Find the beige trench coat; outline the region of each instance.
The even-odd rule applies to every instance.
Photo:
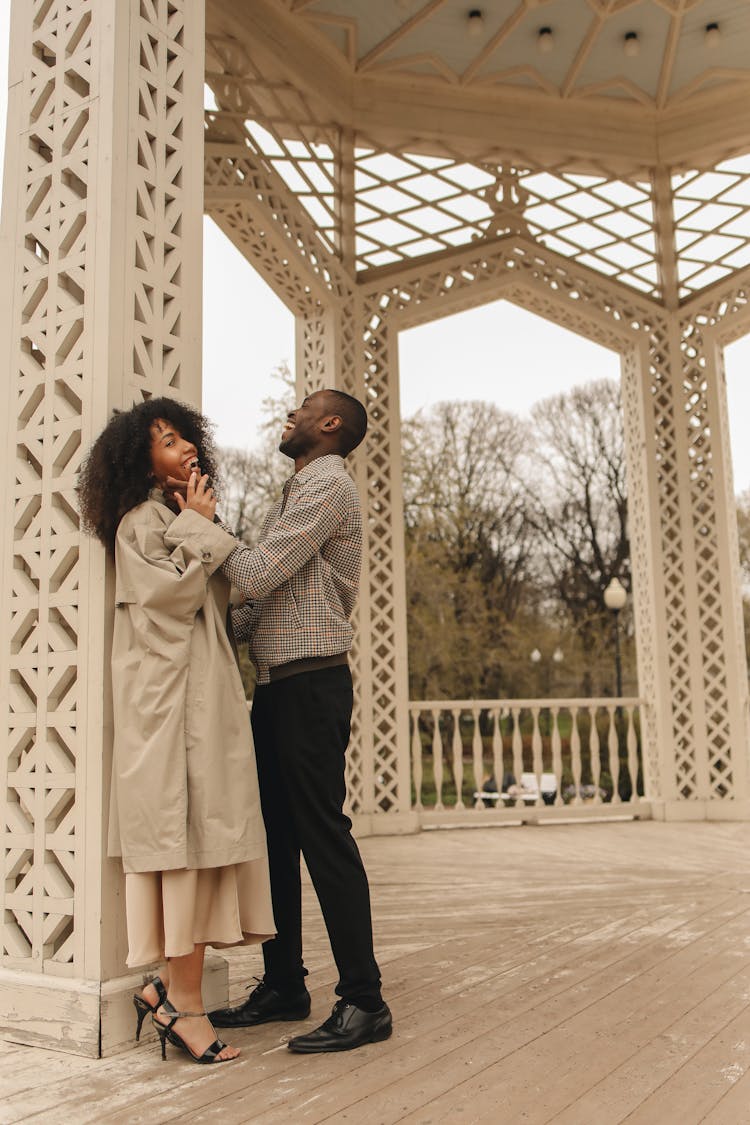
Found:
[[[121,856],[126,873],[216,867],[261,858],[266,850],[248,711],[234,651],[226,630],[229,584],[217,569],[237,543],[230,534],[192,510],[174,514],[154,491],[150,499],[124,515],[116,535],[116,602],[112,657],[114,748],[109,855]]]

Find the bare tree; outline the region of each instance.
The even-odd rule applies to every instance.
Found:
[[[514,621],[531,592],[532,529],[526,518],[526,497],[516,475],[526,437],[522,422],[485,402],[441,403],[404,422],[403,445],[411,688],[420,694],[496,692],[510,665],[509,650],[514,638]]]
[[[619,389],[615,381],[601,380],[539,402],[532,410],[533,451],[524,469],[530,516],[539,533],[548,594],[564,609],[588,652],[594,652],[609,643],[611,620],[603,603],[603,593],[611,578],[616,575],[629,590],[631,583],[630,554],[624,440]]]

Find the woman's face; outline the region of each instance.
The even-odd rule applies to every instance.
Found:
[[[164,487],[168,477],[187,481],[194,470],[200,472],[195,445],[182,437],[177,429],[168,420],[158,419],[151,426],[151,461],[154,477],[158,486]]]

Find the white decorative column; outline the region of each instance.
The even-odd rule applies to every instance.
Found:
[[[133,1039],[128,992],[140,977],[127,978],[121,867],[105,857],[111,738],[109,675],[112,575],[99,544],[79,534],[75,488],[80,459],[115,409],[160,393],[200,402],[203,75],[204,43],[203,0],[13,0],[9,113],[2,235],[2,347],[5,486],[2,501],[2,612],[0,686],[3,722],[4,906],[2,978],[4,1026],[17,1038],[91,1055],[119,1050]]]
[[[658,757],[651,770],[654,815],[669,819],[746,819],[750,814],[748,779],[747,685],[745,669],[737,543],[721,353],[712,332],[702,328],[695,317],[672,312],[651,339],[645,454],[648,458],[649,502],[653,548],[650,563],[657,613],[651,625],[657,631],[656,658]]]
[[[683,573],[687,596],[683,612],[689,648],[693,749],[689,754],[675,738],[675,796],[678,801],[691,800],[709,819],[750,818],[750,787],[748,721],[748,690],[744,649],[735,507],[722,350],[720,340],[721,316],[714,316],[715,294],[705,309],[697,299],[674,322],[670,342],[675,388],[683,533]],[[682,692],[675,689],[671,695],[676,712]],[[668,804],[666,812],[683,813]]]
[[[747,278],[739,274],[680,307],[675,204],[670,170],[660,167],[653,176],[659,270],[665,310],[662,323],[654,322],[649,348],[651,424],[646,454],[649,459],[649,499],[655,533],[651,567],[663,637],[658,646],[662,656],[657,669],[657,704],[660,712],[658,785],[654,814],[669,819],[747,819],[750,815],[748,696],[736,519],[722,346],[724,336],[748,327]]]

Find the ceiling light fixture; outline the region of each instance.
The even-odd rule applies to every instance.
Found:
[[[540,28],[538,32],[537,45],[539,52],[544,54],[549,53],[553,50],[554,42],[552,30],[548,25]]]
[[[634,57],[638,55],[640,51],[640,42],[638,35],[635,31],[629,31],[624,35],[623,49],[626,56],[630,57]]]
[[[704,43],[707,48],[713,49],[719,46],[721,39],[721,34],[718,22],[710,22],[705,26]]]
[[[482,34],[484,27],[484,19],[483,12],[479,9],[473,9],[469,11],[467,18],[467,32],[469,36],[474,38],[478,37]]]

